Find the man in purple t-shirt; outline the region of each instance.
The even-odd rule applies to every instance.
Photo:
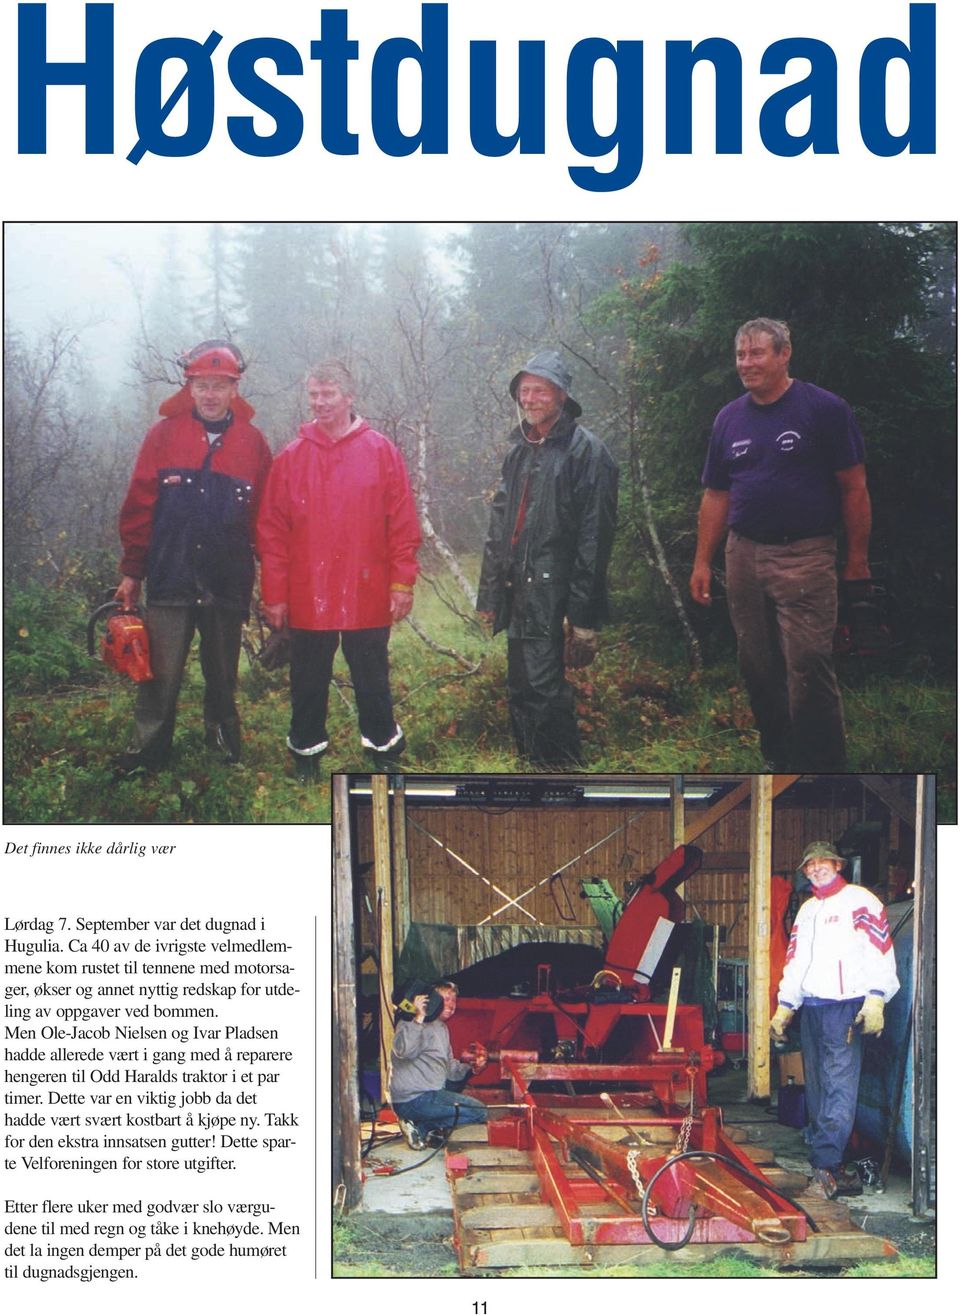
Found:
[[[790,333],[784,322],[763,318],[744,323],[735,336],[737,369],[746,392],[717,414],[702,479],[705,488],[699,514],[697,550],[689,587],[697,604],[710,605],[711,561],[725,533],[726,596],[738,643],[738,658],[759,732],[762,753],[771,770],[840,770],[846,763],[842,704],[833,665],[832,646],[837,610],[836,530],[841,523],[846,537],[846,560],[840,575],[847,581],[869,579],[868,550],[872,514],[864,464],[864,441],[849,406],[833,394],[789,375]]]

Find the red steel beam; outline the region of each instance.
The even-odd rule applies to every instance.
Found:
[[[681,1127],[688,1113],[674,1105],[661,1115],[597,1120],[585,1112],[581,1118],[555,1114],[540,1103],[557,1097],[530,1092],[531,1080],[643,1080],[651,1066],[535,1065],[505,1053],[502,1064],[510,1076],[518,1100],[528,1106],[525,1121],[543,1194],[555,1207],[567,1237],[575,1245],[609,1242],[651,1242],[638,1213],[643,1189],[637,1183],[629,1163],[630,1143],[615,1143],[591,1130],[593,1125],[629,1130],[647,1125]],[[806,1217],[765,1183],[750,1181],[738,1174],[738,1168],[755,1180],[762,1177],[753,1162],[723,1133],[721,1111],[708,1107],[689,1126],[690,1150],[712,1151],[734,1162],[731,1166],[712,1159],[677,1161],[658,1177],[651,1195],[657,1238],[674,1242],[686,1236],[691,1205],[699,1212],[690,1241],[746,1241],[756,1239],[779,1244],[806,1239]],[[642,1184],[648,1184],[671,1157],[674,1153],[650,1158],[635,1157],[633,1166]],[[584,1212],[584,1208],[610,1204],[611,1198],[622,1214]],[[593,1176],[579,1177],[586,1162]],[[563,1147],[564,1163],[554,1146]]]

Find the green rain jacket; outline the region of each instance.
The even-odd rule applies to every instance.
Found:
[[[477,610],[494,613],[494,634],[506,628],[510,638],[560,638],[565,617],[578,628],[595,629],[608,617],[606,578],[616,524],[618,467],[603,442],[574,420],[567,410],[540,445],[530,443],[519,425],[511,436],[514,443],[503,464],[501,481],[493,502],[478,591]],[[527,492],[524,517],[517,533],[524,488]]]

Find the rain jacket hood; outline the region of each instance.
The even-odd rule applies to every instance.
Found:
[[[191,414],[193,409],[194,405],[189,383],[183,385],[179,391],[163,401],[159,408],[159,414],[165,418],[170,418],[184,413]],[[251,404],[238,395],[233,400],[230,408],[233,413],[235,420],[248,421],[255,415],[255,411]]]
[[[288,603],[290,627],[308,630],[354,630],[390,625],[390,589],[395,585],[412,588],[418,573],[417,553],[421,540],[418,518],[403,457],[390,440],[359,419],[345,436],[335,441],[315,421],[302,425],[296,439],[274,460],[256,531],[262,566],[261,591],[264,604]]]
[[[570,394],[573,378],[556,349],[541,349],[512,378],[509,387],[510,396],[516,401],[519,382],[523,374],[531,374],[547,380],[567,394],[565,405],[565,409],[574,420],[582,414],[582,408]]]

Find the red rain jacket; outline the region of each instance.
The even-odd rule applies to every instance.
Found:
[[[296,439],[275,459],[260,510],[257,528],[258,551],[261,559],[261,596],[265,605],[288,604],[290,627],[309,630],[358,630],[390,625],[390,590],[393,585],[413,586],[419,571],[416,554],[422,540],[417,514],[403,457],[390,440],[360,419],[349,433],[335,442],[313,421],[302,426]]]

